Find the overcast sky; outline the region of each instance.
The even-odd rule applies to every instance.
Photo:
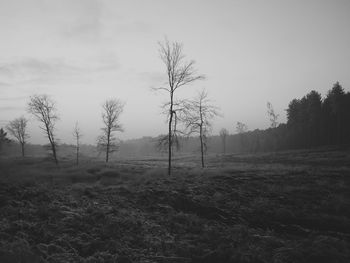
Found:
[[[169,40],[183,43],[186,58],[195,60],[198,72],[206,76],[206,80],[179,89],[178,97],[189,98],[202,88],[206,88],[213,103],[220,107],[223,115],[214,121],[214,134],[224,127],[234,134],[237,120],[246,123],[250,130],[269,127],[266,104],[269,100],[280,117],[279,122],[286,122],[285,110],[292,99],[301,97],[313,89],[319,91],[323,97],[337,80],[346,91],[350,91],[350,0],[331,0],[327,1],[315,0],[262,0],[258,1],[242,0],[181,0],[173,1],[163,0],[115,1],[93,0],[0,0],[0,127],[4,127],[9,120],[24,115],[31,118],[29,129],[32,143],[43,143],[47,141],[38,128],[39,123],[29,116],[25,107],[32,94],[49,94],[56,102],[60,117],[57,127],[57,136],[64,142],[71,143],[74,123],[78,121],[84,134],[84,143],[94,143],[102,125],[101,114],[101,105],[106,98],[117,98],[127,102],[121,120],[126,131],[118,137],[125,139],[159,135],[167,131],[165,116],[161,115],[160,104],[168,99],[166,94],[152,92],[151,87],[160,87],[165,81],[165,68],[158,55],[158,44],[166,35]]]

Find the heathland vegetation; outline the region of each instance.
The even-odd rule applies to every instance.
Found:
[[[73,159],[62,160],[58,166],[42,158],[23,158],[0,159],[0,262],[198,262],[306,262],[350,262],[350,179],[350,152],[335,149],[321,150],[239,155],[235,154],[211,155],[207,157],[207,169],[196,168],[198,161],[195,157],[175,157],[172,176],[167,176],[167,157],[124,160],[109,163],[81,159],[78,167]]]

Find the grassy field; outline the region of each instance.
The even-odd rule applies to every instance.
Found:
[[[350,262],[350,151],[320,150],[316,151],[299,151],[252,155],[229,155],[207,156],[207,168],[199,169],[199,159],[195,156],[176,157],[174,164],[174,174],[170,177],[166,175],[166,160],[159,158],[121,160],[107,165],[99,161],[87,160],[75,167],[73,161],[65,160],[57,167],[47,160],[37,158],[15,159],[0,159],[0,262],[224,262],[289,262]]]

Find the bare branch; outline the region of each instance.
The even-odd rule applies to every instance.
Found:
[[[80,144],[80,140],[82,136],[82,133],[78,125],[78,122],[76,122],[73,132],[73,137],[75,138],[76,142],[76,163],[78,166],[79,162],[79,156]]]
[[[16,138],[19,143],[21,147],[22,155],[23,158],[24,156],[24,147],[26,143],[29,136],[26,129],[28,120],[22,116],[11,121],[9,123],[6,128],[12,136]]]
[[[112,133],[118,131],[123,133],[123,128],[119,120],[120,116],[123,111],[125,103],[119,100],[115,99],[111,99],[105,101],[102,106],[103,110],[102,115],[102,120],[105,126],[101,128],[102,132],[102,135],[98,137],[97,143],[100,150],[106,152],[106,162],[108,162],[110,153],[112,153],[118,150],[117,140]]]
[[[56,152],[57,144],[56,139],[54,134],[55,126],[56,121],[59,120],[56,109],[55,104],[48,95],[44,94],[42,95],[37,95],[31,96],[28,105],[28,112],[35,116],[42,124],[40,127],[45,133],[49,140],[54,159],[57,165],[58,163]]]
[[[168,92],[170,99],[168,103],[163,104],[164,113],[167,117],[168,125],[168,136],[167,134],[168,141],[167,145],[168,147],[168,174],[171,175],[172,146],[178,142],[177,138],[178,134],[184,133],[179,129],[179,125],[186,110],[183,106],[182,102],[177,103],[174,94],[177,89],[193,82],[197,80],[204,79],[204,75],[197,75],[194,66],[194,61],[188,62],[184,61],[184,55],[182,50],[183,46],[177,42],[170,43],[167,38],[163,43],[159,43],[159,51],[160,57],[166,67],[167,81],[168,88],[162,87],[155,89],[158,90],[163,90]]]
[[[212,119],[219,115],[219,108],[215,106],[210,104],[210,100],[208,99],[208,95],[206,91],[202,90],[197,96],[195,99],[186,101],[184,107],[182,119],[185,124],[186,130],[188,135],[195,133],[199,135],[201,151],[201,157],[202,167],[204,167],[204,154],[207,148],[207,136],[211,131],[212,123]]]

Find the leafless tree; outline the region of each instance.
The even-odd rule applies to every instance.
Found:
[[[10,121],[6,128],[11,135],[16,138],[16,139],[19,143],[21,147],[22,157],[26,156],[25,155],[25,145],[29,136],[26,129],[28,120],[24,117],[23,116]]]
[[[201,164],[204,169],[204,155],[207,149],[207,137],[211,130],[212,124],[212,119],[219,115],[218,107],[211,105],[208,97],[208,93],[203,89],[194,100],[189,100],[186,104],[185,109],[182,113],[181,119],[184,121],[188,135],[195,133],[199,134],[200,145],[201,155]]]
[[[122,133],[123,129],[119,119],[120,115],[123,111],[125,103],[119,100],[115,99],[109,99],[104,102],[102,106],[103,107],[102,118],[104,125],[102,129],[102,135],[98,137],[98,147],[100,151],[104,151],[106,154],[105,161],[108,163],[110,154],[116,151],[118,147],[117,143],[117,139],[112,132],[118,131]]]
[[[57,153],[57,144],[54,132],[55,128],[56,121],[60,119],[57,114],[57,110],[54,102],[48,95],[44,94],[42,95],[37,95],[31,96],[28,105],[28,112],[35,116],[42,124],[40,127],[44,132],[48,138],[55,163],[58,164]]]
[[[183,45],[177,42],[170,43],[166,38],[163,43],[159,43],[160,47],[159,52],[161,59],[166,66],[167,82],[165,86],[163,87],[156,88],[156,90],[162,90],[166,91],[169,95],[169,102],[163,105],[168,108],[167,114],[168,128],[168,146],[168,175],[172,175],[171,174],[172,148],[177,136],[176,132],[177,118],[177,112],[174,106],[175,98],[175,91],[181,87],[189,84],[197,80],[204,79],[204,75],[197,75],[197,74],[194,68],[194,60],[188,62],[184,61],[185,57],[183,53]]]
[[[245,134],[243,133],[246,133],[248,129],[246,124],[245,124],[241,122],[237,122],[236,129],[237,133],[239,134],[240,142],[241,151],[244,151],[245,149],[246,143]]]
[[[279,115],[277,114],[275,114],[272,104],[269,102],[267,102],[267,113],[269,117],[271,125],[270,123],[270,127],[272,128],[276,128],[278,124],[277,120]]]
[[[76,147],[75,145],[76,151],[76,163],[78,166],[79,162],[79,158],[80,144],[80,140],[82,136],[82,133],[78,125],[78,122],[76,122],[73,132],[73,136],[76,142]]]
[[[246,124],[245,124],[241,122],[237,122],[236,129],[236,130],[238,134],[242,134],[246,132],[247,132],[248,129]]]
[[[222,141],[223,148],[223,152],[225,155],[226,151],[226,139],[228,135],[228,130],[226,128],[222,128],[220,131],[220,137]]]

